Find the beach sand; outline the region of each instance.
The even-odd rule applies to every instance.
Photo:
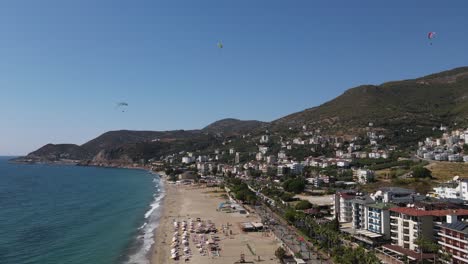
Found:
[[[230,213],[220,212],[216,210],[219,204],[225,201],[221,196],[221,189],[169,184],[165,183],[165,187],[166,195],[163,201],[159,226],[155,232],[155,242],[152,249],[151,264],[178,263],[183,263],[202,264],[207,263],[218,264],[216,263],[229,264],[234,263],[240,260],[240,255],[244,253],[246,262],[254,263],[275,264],[279,262],[274,255],[275,250],[279,247],[278,243],[270,233],[254,232],[246,233],[241,231],[239,223],[260,221],[260,219],[256,214],[244,215],[237,213]],[[220,256],[202,256],[195,247],[195,243],[190,238],[190,247],[193,255],[187,263],[183,260],[174,260],[170,259],[170,246],[172,239],[172,234],[174,233],[173,220],[184,221],[188,221],[190,217],[193,219],[200,218],[203,220],[211,220],[216,226],[220,230],[222,226],[229,224],[229,229],[232,230],[232,235],[223,234],[222,230],[217,235],[220,239],[219,245],[221,246]],[[191,236],[195,236],[194,232]]]

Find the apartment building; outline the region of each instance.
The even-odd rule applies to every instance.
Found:
[[[408,207],[396,207],[390,209],[390,230],[391,244],[406,249],[414,251],[418,251],[418,246],[416,242],[419,237],[423,237],[431,240],[434,238],[433,233],[434,225],[431,211],[427,211],[423,209]]]
[[[448,263],[459,264],[468,264],[468,221],[454,221],[454,222],[443,224],[440,229],[438,243],[442,247],[441,251],[449,253],[451,257],[452,261]]]
[[[338,219],[340,223],[347,223],[352,222],[353,218],[353,207],[352,200],[355,198],[356,194],[351,192],[337,192],[335,195],[334,204],[332,207],[332,214]]]
[[[378,203],[368,204],[367,216],[368,218],[368,225],[367,230],[375,233],[382,234],[385,239],[390,239],[390,213],[389,209],[395,206],[392,204]]]
[[[468,210],[464,209],[454,209],[432,210],[422,207],[395,207],[390,209],[390,231],[391,245],[385,245],[384,248],[389,249],[402,255],[407,255],[411,260],[428,259],[432,259],[435,254],[422,254],[417,244],[418,239],[422,238],[436,242],[445,243],[449,248],[450,242],[444,234],[446,229],[446,225],[454,223],[463,218],[467,219],[468,215]],[[454,247],[465,247],[466,246],[456,242]],[[465,253],[462,250],[460,254]],[[460,236],[456,235],[457,239]]]

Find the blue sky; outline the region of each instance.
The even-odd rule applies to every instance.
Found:
[[[318,105],[339,95],[346,89],[362,84],[378,84],[386,81],[409,78],[467,65],[468,21],[466,1],[413,1],[262,1],[258,0],[216,1],[179,1],[57,0],[27,1],[0,1],[0,111],[1,117],[0,154],[7,155],[25,154],[47,143],[83,143],[106,131],[119,129],[160,130],[201,128],[216,120],[229,117],[270,121],[287,114]],[[128,112],[123,113],[114,108],[118,101],[129,102]],[[430,30],[438,33],[431,47],[425,37]],[[225,44],[223,50],[215,47],[219,39]]]

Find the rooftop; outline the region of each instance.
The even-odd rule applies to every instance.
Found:
[[[350,200],[354,203],[361,204],[371,204],[376,202],[368,196],[366,195],[364,196],[356,196],[354,199]]]
[[[394,252],[398,254],[405,255],[409,258],[413,260],[428,259],[432,259],[434,258],[434,254],[425,253],[423,254],[395,245],[389,245],[391,244],[382,246],[383,248]]]
[[[456,222],[454,223],[448,224],[444,224],[443,227],[449,229],[458,231],[462,233],[468,234],[468,222]]]
[[[468,209],[459,209],[453,210],[449,209],[445,210],[426,210],[410,207],[396,207],[388,209],[391,211],[408,215],[413,216],[435,216],[456,215],[468,215]]]
[[[397,205],[395,205],[391,203],[375,203],[373,204],[369,204],[368,207],[379,209],[389,209],[396,206]]]
[[[378,189],[383,192],[401,193],[409,194],[414,193],[414,190],[398,187],[383,187]]]

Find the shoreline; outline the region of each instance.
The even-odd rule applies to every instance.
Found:
[[[175,204],[174,190],[174,186],[167,183],[166,176],[163,171],[160,179],[164,186],[164,196],[161,201],[160,206],[159,216],[158,223],[156,227],[153,231],[153,242],[148,256],[150,264],[160,264],[169,258],[169,254],[166,253],[164,246],[166,245],[165,241],[167,237],[168,233],[166,232],[170,227],[171,221],[169,221],[170,216],[169,213],[172,212],[168,207]]]
[[[152,174],[154,186],[153,199],[148,205],[147,209],[142,216],[142,224],[138,229],[137,234],[133,239],[132,243],[136,243],[138,245],[134,251],[124,253],[125,259],[121,262],[124,264],[130,264],[143,263],[150,264],[151,253],[153,250],[156,230],[158,229],[163,212],[164,204],[166,193],[166,185],[163,177],[165,176],[164,172],[158,172],[149,170],[145,170]]]

